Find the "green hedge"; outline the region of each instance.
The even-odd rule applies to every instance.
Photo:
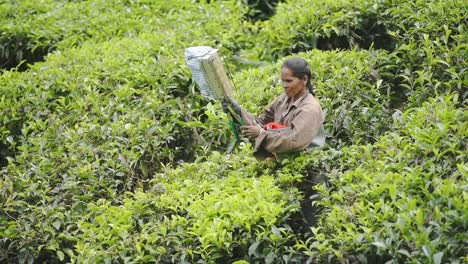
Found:
[[[61,1],[49,0],[33,1],[24,0],[0,3],[0,18],[3,23],[0,24],[0,67],[13,68],[23,60],[30,63],[42,60],[42,57],[54,50],[63,50],[81,45],[87,41],[92,41],[98,43],[109,40],[115,37],[135,37],[142,33],[149,33],[166,37],[181,38],[185,39],[184,43],[195,44],[197,39],[207,41],[214,46],[226,44],[232,50],[241,47],[247,39],[243,35],[249,33],[240,28],[247,7],[240,2],[234,1],[226,1],[210,3],[210,1],[187,1],[183,0],[165,1],[127,1],[123,0],[75,1]],[[27,64],[22,64],[19,69],[27,69]],[[231,37],[231,41],[222,41]],[[179,33],[174,34],[174,30]]]
[[[64,55],[51,56],[48,63],[40,66],[36,66],[24,75],[12,72],[5,72],[2,76],[2,95],[2,125],[1,138],[2,144],[8,146],[7,138],[18,136],[24,123],[34,118],[28,111],[35,108],[37,117],[43,119],[49,111],[53,111],[54,101],[60,97],[67,102],[75,96],[82,97],[83,88],[87,88],[99,93],[107,94],[117,88],[122,88],[118,96],[128,100],[127,96],[135,96],[136,102],[149,91],[151,95],[155,93],[162,101],[186,95],[191,81],[183,57],[183,49],[190,45],[230,43],[232,38],[243,35],[242,30],[242,25],[239,21],[240,13],[236,12],[239,7],[236,3],[224,3],[217,5],[206,5],[202,15],[193,5],[183,13],[174,13],[165,20],[171,22],[178,21],[177,26],[167,26],[164,34],[158,34],[150,33],[128,38],[118,39],[107,42],[97,42],[91,41],[81,49],[64,51]],[[84,116],[87,109],[81,104],[78,111],[74,111],[77,116]],[[208,19],[209,23],[204,23],[202,27],[195,27],[191,24],[197,21],[201,22]],[[197,107],[197,102],[189,102],[198,98],[182,104]],[[219,14],[220,18],[211,18],[213,13]],[[71,100],[73,104],[67,107],[74,107],[75,100]],[[68,115],[57,111],[60,115]],[[232,27],[236,22],[238,27]]]
[[[467,12],[463,1],[453,0],[451,1],[433,1],[401,2],[391,3],[387,9],[382,11],[386,26],[399,45],[394,52],[399,59],[395,62],[399,65],[397,73],[400,77],[394,79],[395,88],[403,98],[404,102],[408,101],[408,107],[419,106],[429,98],[454,92],[458,93],[461,100],[466,100],[467,94],[464,88],[468,85],[466,74],[467,44],[468,38],[466,32]]]
[[[145,185],[164,164],[192,160],[197,154],[203,154],[209,150],[224,149],[230,139],[225,116],[215,114],[221,109],[195,93],[183,56],[184,47],[205,44],[222,47],[224,43],[232,43],[231,38],[244,37],[238,4],[231,2],[223,2],[218,4],[192,5],[183,12],[172,12],[165,21],[170,21],[163,34],[143,33],[130,37],[109,37],[110,41],[88,40],[78,48],[64,49],[48,56],[46,62],[34,64],[27,72],[4,71],[0,77],[1,88],[0,105],[0,130],[2,174],[1,215],[1,259],[23,262],[60,258],[57,248],[73,248],[74,240],[68,241],[63,235],[76,229],[78,220],[87,209],[85,204],[100,198],[118,201],[123,193]],[[213,13],[221,16],[212,18]]]
[[[77,262],[101,262],[106,258],[125,261],[126,256],[132,261],[156,262],[160,263],[183,262],[189,263],[204,260],[208,263],[235,259],[235,255],[242,256],[246,253],[252,240],[261,233],[268,235],[270,231],[289,209],[284,208],[288,198],[275,184],[274,178],[270,176],[251,177],[250,171],[241,172],[237,169],[256,166],[252,158],[242,160],[235,156],[228,158],[218,152],[202,164],[185,164],[174,170],[167,170],[163,173],[156,175],[152,182],[150,190],[133,194],[120,206],[111,206],[107,203],[91,204],[88,213],[78,224],[75,258]],[[120,217],[122,212],[129,216],[124,218]],[[225,164],[218,164],[221,158]]]
[[[392,106],[403,110],[409,102],[410,107],[419,106],[430,97],[452,92],[457,92],[463,100],[467,95],[463,88],[467,86],[466,79],[466,43],[468,39],[466,32],[466,9],[463,1],[458,0],[446,1],[418,1],[414,2],[402,1],[344,1],[322,1],[318,2],[302,1],[293,1],[279,4],[276,15],[263,23],[259,30],[258,43],[248,56],[274,60],[301,51],[307,51],[317,48],[323,50],[333,49],[374,48],[392,51],[393,74],[400,77],[385,80],[393,88],[388,92],[392,98]]]
[[[288,1],[278,4],[276,14],[269,20],[253,24],[247,20],[249,1],[44,1],[33,1],[0,3],[0,39],[2,64],[15,64],[28,56],[33,61],[54,49],[43,61],[20,69],[25,72],[1,71],[0,79],[0,261],[23,263],[104,262],[181,263],[307,263],[366,262],[388,261],[396,263],[438,263],[466,261],[466,142],[466,17],[461,1],[344,1],[332,2]],[[220,48],[227,61],[236,86],[236,99],[251,112],[258,113],[282,92],[278,80],[281,63],[288,55],[302,56],[311,63],[317,96],[326,112],[327,147],[282,162],[258,163],[253,159],[251,145],[246,141],[231,155],[221,154],[230,140],[226,117],[218,105],[199,96],[183,58],[184,47],[207,44]],[[248,58],[275,60],[271,63],[254,63]],[[311,48],[328,49],[345,48],[350,50],[318,51]]]
[[[467,231],[466,221],[467,209],[466,197],[467,175],[466,160],[464,156],[467,144],[462,140],[466,137],[467,111],[460,108],[459,96],[436,97],[419,108],[410,109],[396,118],[395,132],[389,132],[372,145],[354,146],[343,149],[342,163],[346,164],[347,169],[337,174],[329,174],[331,188],[321,185],[317,186],[320,196],[316,203],[326,208],[317,227],[313,228],[314,238],[298,247],[305,249],[305,253],[318,262],[358,262],[391,261],[388,263],[459,263],[466,261]]]
[[[317,48],[322,50],[339,49],[351,49],[355,47],[370,48],[372,41],[375,48],[393,49],[394,44],[380,18],[379,9],[382,5],[382,1],[349,1],[345,0],[335,1],[313,1],[301,0],[299,1],[288,1],[278,5],[276,14],[269,20],[264,22],[259,32],[259,43],[255,50],[258,57],[275,60],[284,56]]]

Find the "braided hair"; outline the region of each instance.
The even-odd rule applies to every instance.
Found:
[[[282,68],[286,68],[292,71],[293,76],[302,79],[306,76],[308,77],[307,83],[306,86],[309,92],[314,96],[315,96],[314,90],[311,81],[311,77],[312,77],[309,65],[305,59],[297,57],[293,57],[288,59],[283,63]]]

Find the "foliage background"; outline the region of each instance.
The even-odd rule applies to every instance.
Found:
[[[181,0],[98,0],[94,1],[30,0],[3,0],[0,5],[0,261],[7,263],[430,263],[463,263],[468,261],[467,242],[467,86],[467,16],[464,2],[460,0],[437,1],[361,0],[357,1]],[[313,70],[316,93],[326,114],[327,146],[280,162],[258,163],[252,156],[252,144],[245,139],[232,155],[224,152],[232,137],[219,103],[200,96],[185,64],[183,52],[187,46],[209,45],[220,49],[236,89],[235,97],[249,112],[260,113],[281,91],[278,79],[281,62],[292,55],[307,58]]]

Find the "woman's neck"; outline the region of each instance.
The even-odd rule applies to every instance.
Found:
[[[305,88],[302,92],[291,98],[291,103],[293,103],[303,96],[304,94],[305,96],[306,90]]]

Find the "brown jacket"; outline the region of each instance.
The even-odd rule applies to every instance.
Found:
[[[262,130],[260,134],[255,140],[255,144],[254,155],[260,160],[267,158],[272,153],[278,154],[292,152],[296,152],[311,147],[317,146],[322,147],[325,142],[325,135],[323,129],[324,116],[320,104],[307,90],[305,94],[292,103],[290,98],[283,94],[276,99],[264,113],[255,119],[252,114],[243,110],[242,116],[245,124],[252,124],[256,123],[263,127],[266,123],[275,122],[288,127],[284,129],[268,130]]]

